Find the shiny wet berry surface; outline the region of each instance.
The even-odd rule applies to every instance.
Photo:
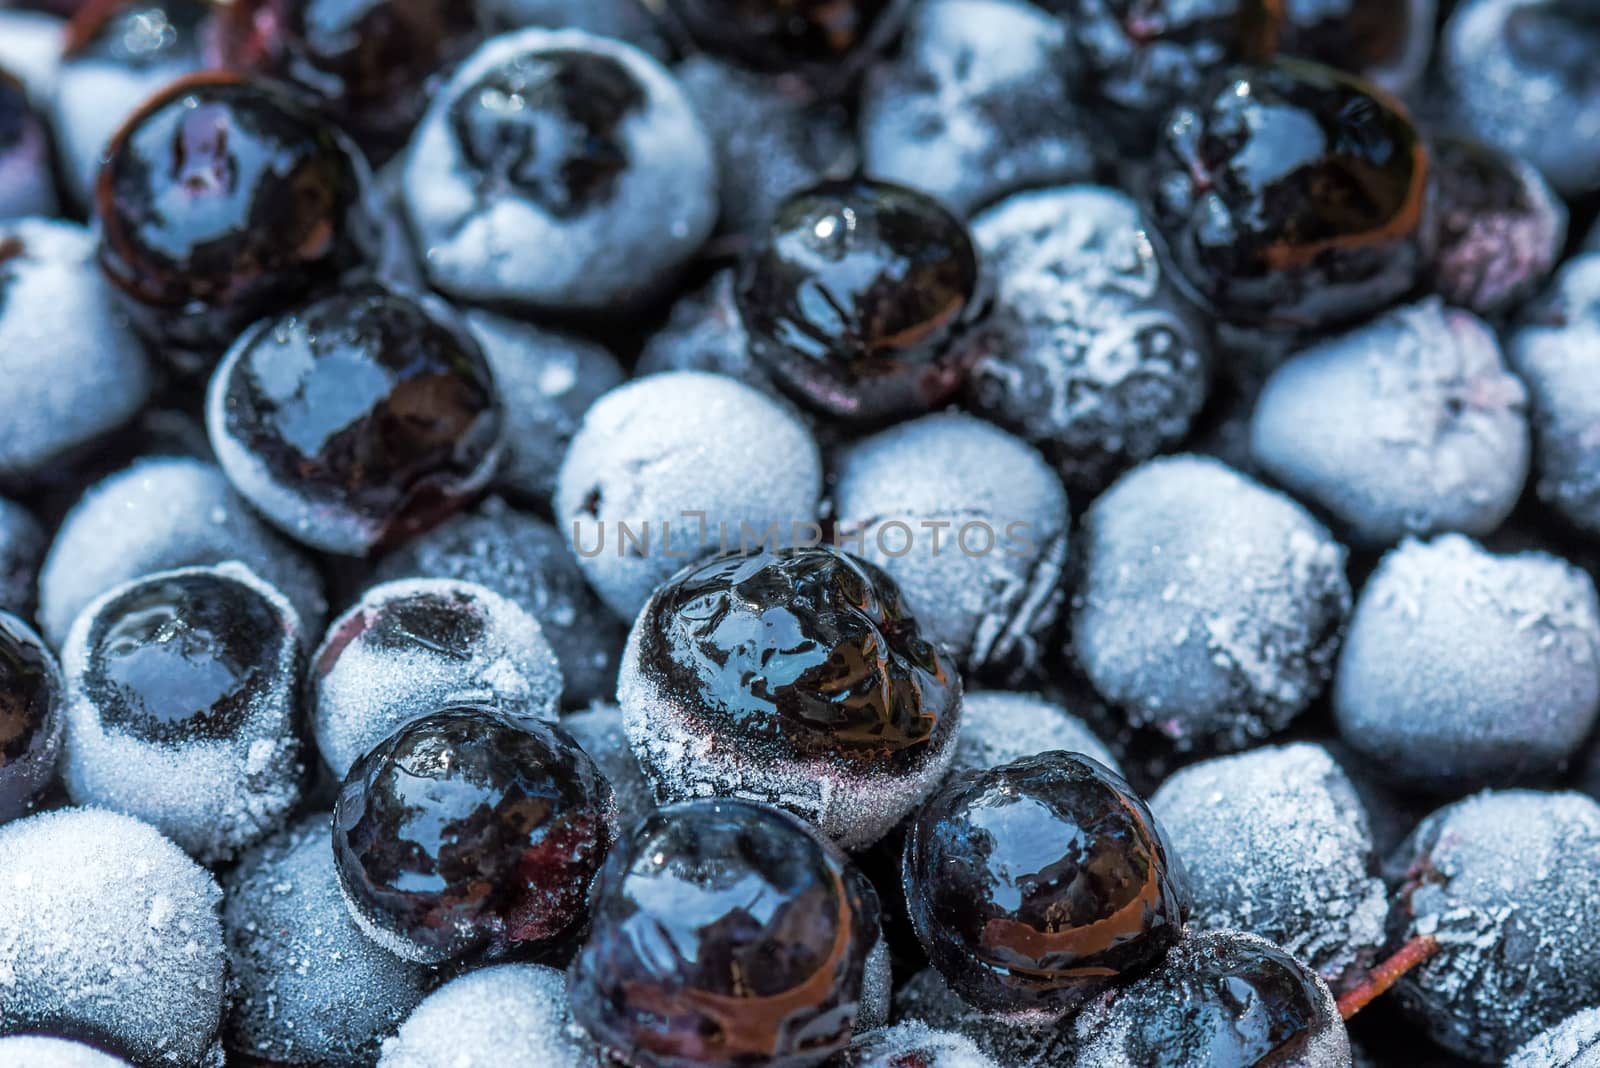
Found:
[[[765,71],[807,70],[821,73],[856,60],[890,27],[886,24],[903,5],[889,0],[667,0],[667,15],[701,48],[742,65]]]
[[[1188,908],[1188,889],[1160,828],[1148,808],[1113,771],[1081,755],[1056,750],[988,770],[957,775],[927,802],[910,827],[904,858],[904,876],[911,919],[932,963],[964,999],[991,1012],[1070,1009],[1112,980],[1130,977],[1157,961],[1175,941]]]
[[[273,606],[260,593],[241,582],[216,574],[188,572],[141,581],[97,611],[88,633],[89,662],[83,683],[106,728],[151,742],[172,744],[227,739],[241,726],[261,696],[285,685],[273,677],[281,662],[277,650],[293,640]]]
[[[50,778],[49,760],[56,744],[62,692],[60,675],[42,641],[14,615],[0,611],[0,821],[16,813]]]
[[[364,203],[364,170],[332,123],[316,114],[305,98],[289,90],[225,74],[207,73],[178,80],[142,106],[114,137],[96,187],[94,209],[101,228],[100,262],[105,275],[126,298],[137,324],[148,335],[175,347],[215,357],[248,324],[333,281],[367,254],[371,226]]]
[[[1197,106],[1179,107],[1169,119],[1149,182],[1153,234],[1165,245],[1178,280],[1202,306],[1229,323],[1301,331],[1336,325],[1379,311],[1412,289],[1429,242],[1427,208],[1431,164],[1419,133],[1391,98],[1365,83],[1314,64],[1282,60],[1271,65],[1233,68]]]
[[[793,816],[751,802],[709,799],[666,807],[649,816],[611,857],[597,889],[593,931],[570,972],[573,1014],[598,1042],[640,1068],[716,1068],[772,1062],[801,1068],[819,1064],[848,1044],[859,1008],[864,961],[878,935],[878,901],[869,884],[846,858]]]
[[[357,921],[384,946],[409,959],[436,963],[478,950],[539,952],[558,947],[587,918],[590,886],[616,834],[610,789],[591,760],[561,728],[533,721],[512,723],[486,708],[452,707],[409,724],[355,763],[344,780],[334,811],[334,853],[340,879]]]
[[[978,259],[966,226],[928,195],[891,184],[863,179],[823,184],[793,195],[778,210],[771,227],[743,264],[736,291],[737,308],[750,335],[751,350],[787,391],[809,405],[838,418],[870,420],[917,413],[938,406],[959,389],[975,352],[962,331],[980,311]]]
[[[212,441],[235,484],[273,519],[305,540],[334,552],[361,553],[378,544],[395,541],[444,519],[485,483],[498,451],[503,416],[481,348],[443,309],[367,283],[262,324],[236,346],[211,386]]]
[[[641,662],[670,700],[688,709],[690,719],[711,736],[779,746],[795,756],[829,756],[866,765],[905,766],[917,761],[953,730],[960,683],[952,660],[923,637],[892,581],[875,566],[825,546],[714,560],[676,577],[652,599],[641,628]]]

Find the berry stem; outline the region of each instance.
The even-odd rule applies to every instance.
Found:
[[[1384,993],[1407,972],[1427,961],[1437,953],[1441,946],[1433,935],[1421,935],[1413,938],[1392,955],[1369,971],[1366,978],[1337,998],[1337,1007],[1342,1019],[1348,1020],[1375,999]]]

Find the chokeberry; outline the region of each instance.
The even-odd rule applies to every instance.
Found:
[[[987,1011],[1005,1013],[1070,1011],[1111,981],[1134,975],[1157,961],[1177,939],[1190,904],[1183,873],[1156,818],[1120,776],[1082,754],[1053,751],[990,769],[956,775],[919,811],[908,833],[903,863],[908,909],[918,936],[933,963],[960,996]]]
[[[410,723],[356,762],[346,776],[335,806],[333,842],[336,865],[352,915],[367,934],[398,955],[425,963],[449,960],[479,950],[544,952],[560,947],[588,918],[590,887],[613,841],[615,820],[610,790],[592,761],[560,727],[526,719],[515,724],[486,708],[458,705]]]
[[[961,386],[976,352],[966,328],[982,309],[979,260],[967,227],[931,196],[885,182],[859,179],[825,183],[794,194],[780,206],[767,234],[745,259],[736,294],[737,307],[749,333],[753,353],[785,388],[806,403],[838,418],[870,420],[916,414],[945,403]]]
[[[791,71],[803,74],[822,85],[836,88],[895,33],[909,5],[899,0],[668,0],[664,7],[671,24],[699,48],[757,70],[772,73]]]
[[[501,448],[503,412],[486,358],[468,332],[440,303],[366,283],[260,322],[237,341],[212,378],[208,402],[208,430],[219,461],[240,493],[293,538],[326,551],[359,555],[432,527],[471,499],[489,481]]]
[[[570,970],[573,1015],[606,1051],[636,1068],[728,1068],[761,1062],[797,1067],[816,1066],[847,1046],[860,1011],[865,961],[879,935],[877,894],[852,863],[791,814],[739,800],[707,800],[666,807],[647,818],[609,860],[597,889],[593,932]]]
[[[101,269],[121,292],[137,326],[165,347],[190,353],[195,367],[204,367],[249,324],[330,283],[367,256],[375,239],[368,211],[366,168],[353,146],[301,96],[284,88],[227,74],[209,72],[178,80],[147,101],[114,136],[96,186],[94,210],[100,224]]]
[[[30,106],[25,86],[8,71],[0,68],[0,219],[30,215],[54,215],[57,207],[50,167],[50,150],[45,128]]]
[[[959,717],[960,680],[953,660],[928,640],[891,579],[875,566],[826,546],[721,558],[686,569],[656,591],[634,625],[619,681],[619,697],[631,741],[660,796],[673,801],[712,793],[755,798],[790,808],[818,824],[828,836],[851,848],[871,844],[936,784],[953,754]]]
[[[61,740],[63,687],[60,671],[43,641],[21,620],[7,612],[0,612],[0,824],[23,814],[52,778]]]

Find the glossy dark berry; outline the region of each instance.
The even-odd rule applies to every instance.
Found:
[[[1306,57],[1359,74],[1391,92],[1400,93],[1411,87],[1423,72],[1433,47],[1436,0],[1342,0],[1338,3],[1295,5],[1266,0],[1265,7],[1285,11],[1277,42],[1281,54]]]
[[[864,963],[878,936],[878,901],[869,883],[850,862],[792,815],[748,802],[723,799],[670,806],[649,816],[610,858],[597,886],[592,935],[570,969],[572,1013],[601,1046],[637,1068],[719,1068],[770,1063],[799,1068],[820,1064],[849,1043],[860,1006]]]
[[[1178,108],[1169,120],[1150,180],[1152,234],[1164,244],[1178,280],[1201,306],[1229,324],[1307,332],[1359,319],[1392,304],[1414,286],[1428,246],[1430,160],[1418,133],[1396,103],[1375,88],[1325,67],[1294,61],[1232,69],[1198,105]]]
[[[59,670],[42,640],[21,620],[7,612],[0,612],[0,824],[24,813],[35,796],[50,782],[59,748],[62,722],[60,708],[64,691]]]
[[[666,15],[698,48],[755,69],[768,72],[797,71],[833,83],[860,64],[895,32],[907,6],[897,0],[666,0]]]
[[[531,720],[514,724],[483,708],[459,705],[410,723],[354,764],[345,779],[334,809],[333,854],[353,917],[372,938],[407,959],[436,963],[481,949],[543,951],[559,946],[587,919],[591,885],[616,834],[610,790],[593,763],[561,728]]]
[[[0,69],[0,219],[31,215],[56,215],[56,208],[49,141],[44,126],[31,108],[24,85],[4,69]]]
[[[219,460],[235,486],[265,515],[296,539],[327,551],[358,555],[430,527],[468,501],[487,482],[499,453],[503,417],[489,368],[479,346],[442,305],[364,283],[257,325],[235,344],[211,380],[207,427]]]
[[[114,137],[96,187],[94,208],[101,227],[100,263],[105,274],[123,294],[140,330],[165,345],[194,353],[199,367],[226,347],[244,327],[334,280],[368,253],[373,238],[365,204],[365,166],[335,127],[312,111],[304,99],[286,89],[210,72],[177,81],[146,103]]]
[[[927,640],[892,580],[873,564],[821,546],[715,560],[683,571],[655,593],[635,624],[619,683],[619,695],[635,747],[663,797],[674,799],[733,792],[799,810],[832,837],[852,847],[873,841],[926,793],[951,758],[959,717],[960,681],[951,657]],[[678,754],[685,746],[696,754],[687,761]]]
[[[806,403],[838,418],[870,420],[918,413],[939,406],[960,388],[975,351],[963,329],[981,310],[979,261],[967,228],[933,198],[905,187],[865,179],[821,184],[791,197],[779,208],[767,234],[743,264],[735,299],[754,353],[784,388]]]
[[[910,827],[904,857],[904,878],[911,919],[932,963],[962,998],[990,1012],[1070,1010],[1110,981],[1136,974],[1159,959],[1176,940],[1188,909],[1188,891],[1181,870],[1155,817],[1120,776],[1082,754],[1053,751],[990,769],[958,775],[928,801]]]
[[[321,97],[328,112],[367,148],[385,153],[399,147],[427,104],[429,79],[471,50],[480,37],[476,5],[448,0],[238,0],[218,6],[217,52],[222,65],[288,79]]]

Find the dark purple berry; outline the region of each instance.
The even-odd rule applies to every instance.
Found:
[[[9,613],[0,612],[0,824],[24,814],[32,801],[51,781],[61,738],[63,686],[60,672],[44,643],[25,623]]]
[[[818,81],[835,84],[868,58],[894,34],[908,5],[898,0],[666,0],[666,17],[698,48],[757,70],[771,72],[797,71]]]
[[[44,126],[30,106],[25,87],[7,71],[0,69],[0,219],[31,215],[56,215],[56,200],[54,192],[49,141]]]
[[[904,877],[911,920],[933,964],[962,998],[990,1012],[1069,1011],[1111,981],[1136,974],[1159,959],[1176,940],[1188,909],[1188,892],[1181,870],[1154,815],[1120,776],[1082,754],[1053,751],[991,769],[957,775],[924,806],[910,827],[904,857]]]
[[[178,80],[142,106],[114,137],[96,187],[95,210],[101,229],[100,261],[104,273],[123,294],[139,329],[165,346],[198,355],[191,363],[202,367],[253,322],[334,281],[371,251],[372,225],[365,204],[366,168],[338,130],[291,91],[228,74],[206,73]]]
[[[502,413],[485,356],[466,330],[438,303],[365,283],[258,324],[234,345],[212,379],[207,425],[220,462],[239,491],[293,538],[327,551],[360,556],[378,545],[393,545],[449,516],[487,483],[500,450]]]
[[[571,967],[572,1013],[604,1049],[635,1068],[720,1068],[771,1063],[796,1068],[818,1065],[848,1045],[860,1008],[864,962],[878,938],[878,901],[869,883],[846,858],[793,816],[765,806],[734,800],[704,800],[668,807],[650,815],[612,855],[599,882],[590,939]]]
[[[435,963],[484,949],[494,953],[510,948],[541,953],[558,947],[582,926],[588,913],[590,887],[613,841],[615,820],[610,790],[591,760],[561,728],[528,719],[514,724],[486,709],[459,705],[410,723],[355,763],[345,779],[334,808],[334,857],[353,917],[371,937],[406,959]]]
[[[939,406],[959,390],[977,350],[963,330],[981,309],[979,260],[967,228],[933,197],[896,185],[863,179],[822,184],[792,196],[781,206],[761,244],[745,259],[735,298],[754,353],[784,388],[806,403],[839,418],[869,420],[916,414]]]

